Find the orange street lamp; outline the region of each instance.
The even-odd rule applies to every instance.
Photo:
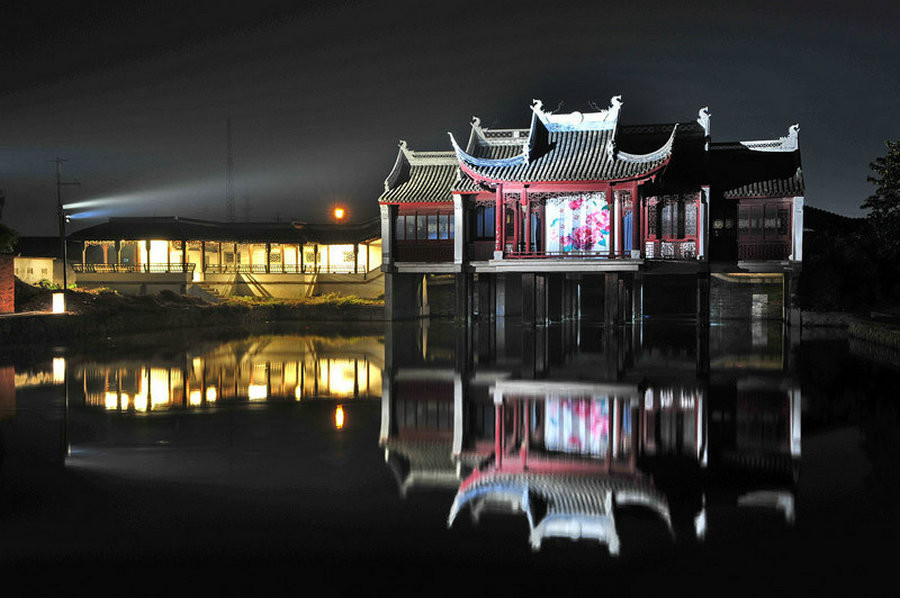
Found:
[[[332,214],[336,221],[340,221],[344,219],[346,215],[346,210],[342,207],[335,207]]]

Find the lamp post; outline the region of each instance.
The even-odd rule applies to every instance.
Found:
[[[63,182],[61,179],[61,164],[68,160],[57,157],[54,161],[56,165],[57,210],[62,262],[63,286],[63,294],[67,289],[67,245],[65,231],[65,226],[68,219],[65,213],[61,197],[61,187],[64,185],[81,185],[77,180],[70,182]]]

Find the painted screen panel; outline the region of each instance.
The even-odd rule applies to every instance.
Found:
[[[551,197],[546,200],[546,235],[548,252],[604,252],[609,250],[610,214],[604,191]]]
[[[545,448],[550,451],[556,451],[586,455],[605,456],[608,450],[609,434],[609,403],[607,398],[570,398],[548,397],[545,401],[546,414],[544,430]]]

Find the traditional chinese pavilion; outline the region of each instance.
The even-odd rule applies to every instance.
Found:
[[[796,278],[802,258],[802,216],[804,189],[796,124],[778,139],[713,143],[708,109],[702,108],[696,121],[631,126],[619,122],[623,103],[617,95],[607,110],[558,114],[545,110],[539,100],[533,101],[529,127],[517,129],[488,129],[475,117],[465,147],[450,134],[451,151],[413,151],[403,141],[380,198],[386,307],[389,318],[417,317],[431,312],[429,287],[453,288],[453,311],[460,317],[520,315],[526,322],[546,322],[578,316],[589,305],[601,305],[606,321],[620,322],[642,317],[645,284],[654,285],[654,276],[696,277],[698,317],[708,320],[710,301],[723,312],[752,311],[790,320]],[[760,303],[762,292],[746,284],[779,291]],[[753,296],[758,303],[742,305],[736,298]],[[599,301],[587,301],[595,293]]]

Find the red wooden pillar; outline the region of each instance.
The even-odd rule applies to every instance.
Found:
[[[525,252],[531,252],[531,208],[527,193],[527,189],[523,187],[522,194],[522,203],[525,208],[524,220],[525,232],[524,236],[525,242]]]
[[[643,255],[643,250],[641,238],[643,231],[643,210],[638,195],[638,189],[636,184],[631,187],[632,209],[632,249],[640,251],[639,255]]]
[[[624,207],[620,191],[614,191],[615,223],[617,230],[615,246],[616,256],[621,257],[624,251]]]
[[[513,235],[514,239],[513,246],[513,251],[517,253],[520,249],[519,245],[521,236],[521,202],[518,201],[514,203]]]
[[[610,215],[609,220],[610,225],[609,238],[609,257],[614,259],[616,248],[616,232],[618,225],[616,222],[615,213],[615,200],[613,196],[613,191],[610,187],[606,189],[607,207]]]
[[[495,252],[503,252],[504,248],[504,218],[503,195],[502,185],[498,184],[496,188],[495,205]]]

